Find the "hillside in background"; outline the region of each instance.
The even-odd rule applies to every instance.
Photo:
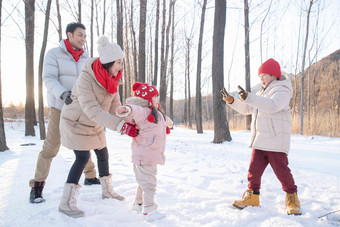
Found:
[[[320,135],[336,137],[340,137],[340,131],[339,127],[340,123],[340,112],[339,108],[340,102],[340,49],[319,61],[313,64],[305,70],[304,91],[304,103],[303,107],[304,113],[304,134],[313,135]],[[292,123],[293,133],[300,133],[300,114],[301,92],[301,74],[299,74],[292,78],[292,84],[294,89],[294,93],[291,104],[292,108]]]

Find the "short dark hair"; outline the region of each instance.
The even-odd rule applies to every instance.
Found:
[[[78,27],[83,29],[86,30],[85,26],[81,23],[79,22],[71,22],[73,23],[69,23],[66,28],[66,35],[67,37],[67,33],[70,32],[73,34],[74,32]]]

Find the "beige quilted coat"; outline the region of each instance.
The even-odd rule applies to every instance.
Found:
[[[251,137],[249,146],[254,149],[258,149],[266,151],[283,152],[288,155],[290,147],[291,121],[291,114],[289,104],[293,91],[291,81],[283,76],[282,75],[281,80],[274,80],[268,85],[266,89],[261,88],[256,94],[248,93],[248,96],[244,102],[239,99],[235,98],[234,102],[230,105],[231,107],[240,113],[245,115],[252,114],[251,133]]]
[[[100,149],[106,146],[105,128],[107,128],[115,131],[119,131],[124,123],[121,119],[115,116],[115,109],[121,105],[119,95],[119,93],[111,94],[107,93],[106,90],[96,79],[91,66],[97,58],[91,58],[83,64],[81,72],[75,85],[72,90],[72,96],[73,102],[68,105],[64,105],[62,109],[60,123],[61,142],[63,146],[73,150],[85,150]]]

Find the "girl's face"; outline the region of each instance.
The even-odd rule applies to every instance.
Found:
[[[261,74],[259,75],[262,86],[265,88],[274,80],[277,78],[274,76],[272,76],[268,74]]]
[[[153,97],[152,98],[153,106],[156,108],[158,108],[159,102],[159,96],[155,96]]]
[[[118,59],[120,60],[116,60],[112,66],[111,66],[109,70],[109,74],[112,76],[117,76],[118,72],[122,69],[123,65],[123,59]]]

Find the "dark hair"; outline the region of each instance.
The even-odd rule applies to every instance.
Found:
[[[105,63],[107,64],[102,64],[103,68],[107,70],[108,74],[109,72],[109,70],[111,66],[116,62],[114,60],[113,62]]]
[[[151,114],[155,119],[156,120],[152,123],[156,123],[154,124],[158,123],[158,122],[157,115],[158,117],[157,111],[159,111],[163,116],[165,120],[166,118],[164,112],[164,111],[161,107],[159,108],[153,107],[152,110]]]
[[[67,37],[67,33],[70,32],[73,34],[74,32],[78,27],[83,29],[86,30],[85,26],[81,23],[79,22],[71,22],[73,23],[69,23],[66,28],[66,35]]]

